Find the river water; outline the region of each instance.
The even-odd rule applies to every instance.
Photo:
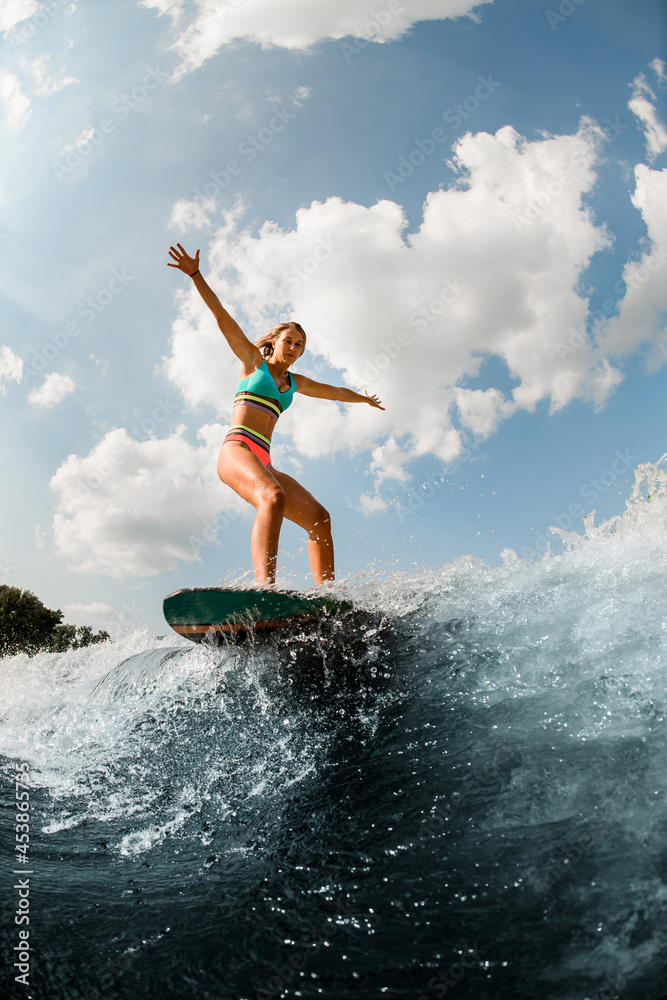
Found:
[[[1,836],[3,845],[1,958],[6,995],[57,1000],[140,997],[144,1000],[273,1000],[279,998],[473,1000],[658,1000],[667,996],[667,730],[667,493],[664,463],[637,469],[637,484],[623,515],[581,535],[561,532],[563,550],[530,563],[507,551],[496,569],[471,556],[412,577],[394,574],[347,581],[344,591],[360,610],[307,634],[215,649],[135,631],[106,644],[63,654],[12,657],[0,663]],[[29,865],[14,855],[16,773],[30,778]],[[14,980],[20,929],[30,929],[30,986]],[[25,879],[29,880],[29,925],[14,920]]]

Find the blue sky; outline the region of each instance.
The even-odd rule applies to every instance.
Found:
[[[297,318],[307,330],[309,351],[296,370],[382,396],[387,411],[297,398],[275,436],[274,464],[299,478],[332,512],[338,575],[440,566],[469,553],[495,566],[503,549],[538,558],[552,524],[582,531],[582,514],[595,509],[597,521],[621,511],[638,463],[655,462],[666,451],[664,427],[667,285],[666,5],[655,0],[485,1],[242,0],[151,0],[116,3],[12,0],[3,6],[0,126],[2,133],[0,406],[4,409],[1,581],[30,589],[72,621],[112,627],[133,614],[161,631],[161,598],[174,589],[240,579],[249,568],[250,514],[215,477],[215,458],[229,419],[238,366],[184,276],[165,266],[170,242],[201,249],[203,273],[252,339],[284,318]],[[281,537],[281,580],[290,587],[308,583],[304,538],[288,524]]]

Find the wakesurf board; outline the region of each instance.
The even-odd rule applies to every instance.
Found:
[[[186,588],[172,593],[163,600],[164,618],[175,632],[196,642],[204,640],[215,641],[223,636],[241,640],[251,633],[281,631],[339,613],[350,611],[353,606],[350,602],[328,596],[312,596],[295,591],[282,591],[274,589]]]

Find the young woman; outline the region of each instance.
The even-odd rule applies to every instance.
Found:
[[[257,510],[250,541],[256,583],[266,586],[274,584],[279,537],[283,516],[296,523],[308,533],[308,551],[311,570],[317,585],[334,578],[334,555],[329,514],[315,498],[292,477],[275,469],[270,458],[271,435],[279,416],[291,403],[295,392],[316,398],[346,402],[362,402],[383,410],[377,397],[317,382],[303,375],[290,372],[289,367],[305,352],[306,334],[297,322],[281,323],[253,344],[221,304],[199,271],[199,250],[191,258],[179,243],[168,251],[175,263],[167,262],[192,278],[203,300],[213,313],[222,333],[242,366],[234,403],[232,425],[222,444],[217,467],[220,479]]]

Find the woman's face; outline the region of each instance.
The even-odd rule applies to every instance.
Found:
[[[295,328],[289,328],[280,332],[274,343],[273,360],[277,360],[291,364],[299,358],[303,353],[305,349],[305,343],[303,335]]]

